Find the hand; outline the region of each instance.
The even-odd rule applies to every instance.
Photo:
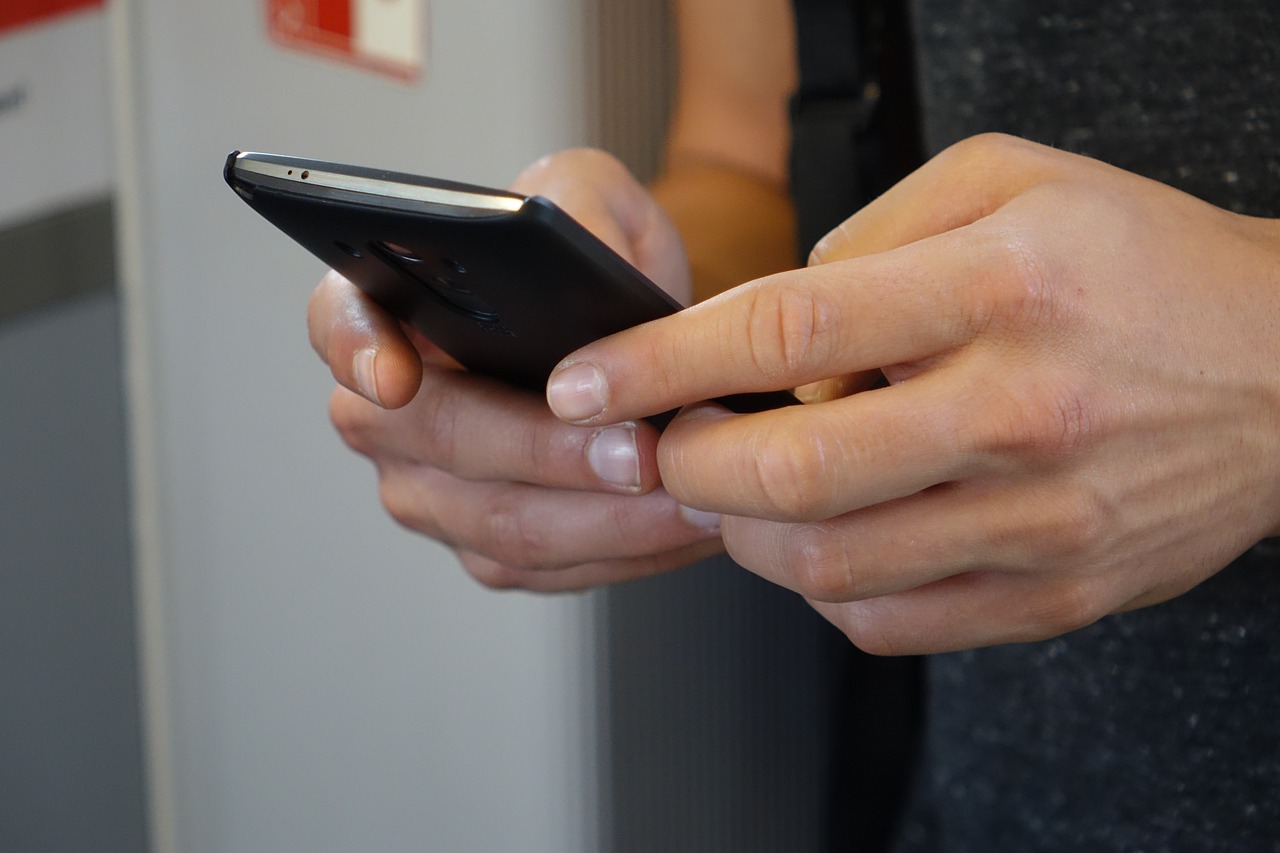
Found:
[[[721,549],[716,518],[685,510],[661,488],[656,465],[657,431],[643,420],[586,429],[556,420],[541,397],[465,371],[425,339],[406,330],[341,276],[330,272],[315,291],[308,311],[311,341],[340,384],[331,401],[331,418],[348,444],[371,459],[378,469],[382,502],[400,523],[454,547],[468,571],[487,586],[548,590],[570,589],[640,576],[681,566]],[[655,203],[616,160],[596,151],[574,150],[543,159],[520,175],[512,186],[516,192],[549,196],[679,299],[689,298],[688,274],[678,236]]]
[[[1051,637],[1121,610],[1153,604],[1188,590],[1280,526],[1280,227],[1274,222],[1231,214],[1164,186],[1090,160],[1007,137],[986,136],[963,142],[939,156],[821,241],[809,268],[753,282],[682,313],[608,338],[569,356],[551,377],[548,400],[565,420],[587,425],[623,420],[720,395],[822,382],[811,405],[754,415],[734,415],[708,403],[689,406],[667,430],[657,448],[665,488],[687,505],[724,514],[721,533],[731,555],[746,567],[804,595],[859,646],[876,653],[932,652]],[[891,386],[842,397],[851,375],[881,367]]]

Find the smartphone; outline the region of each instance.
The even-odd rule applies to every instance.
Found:
[[[551,201],[473,185],[282,155],[236,151],[225,160],[224,179],[252,208],[357,286],[392,315],[410,325],[468,369],[496,377],[514,385],[542,393],[549,373],[566,355],[595,340],[680,310],[681,305]],[[719,401],[738,412],[760,411],[798,402],[789,392],[771,392],[729,396]]]

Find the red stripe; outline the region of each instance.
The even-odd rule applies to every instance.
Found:
[[[319,30],[348,38],[352,36],[352,0],[318,0],[318,7],[316,13],[316,23]]]
[[[0,32],[28,25],[69,12],[103,5],[103,0],[3,0],[0,4]]]

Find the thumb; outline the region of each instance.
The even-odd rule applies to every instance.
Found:
[[[612,249],[683,304],[688,304],[690,297],[688,266],[681,241],[675,227],[646,189],[616,157],[597,149],[577,148],[555,153],[541,159],[523,171],[511,185],[513,191],[528,195],[540,195],[552,201]]]

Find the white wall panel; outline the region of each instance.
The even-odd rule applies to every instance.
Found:
[[[0,172],[0,229],[110,192],[112,167],[109,146],[105,145],[108,118],[107,93],[101,72],[106,66],[103,16],[93,10],[60,16],[0,35],[0,150],[6,161]]]
[[[263,2],[116,0],[120,110],[132,123],[122,132],[128,310],[143,564],[152,760],[158,847],[190,851],[561,851],[591,848],[587,600],[493,594],[469,581],[445,551],[394,526],[378,507],[372,469],[341,446],[324,415],[330,381],[305,341],[304,304],[321,266],[250,211],[220,180],[221,161],[232,148],[274,150],[502,185],[532,158],[583,138],[582,39],[578,0],[433,0],[425,77],[413,86],[282,49],[268,42]]]

